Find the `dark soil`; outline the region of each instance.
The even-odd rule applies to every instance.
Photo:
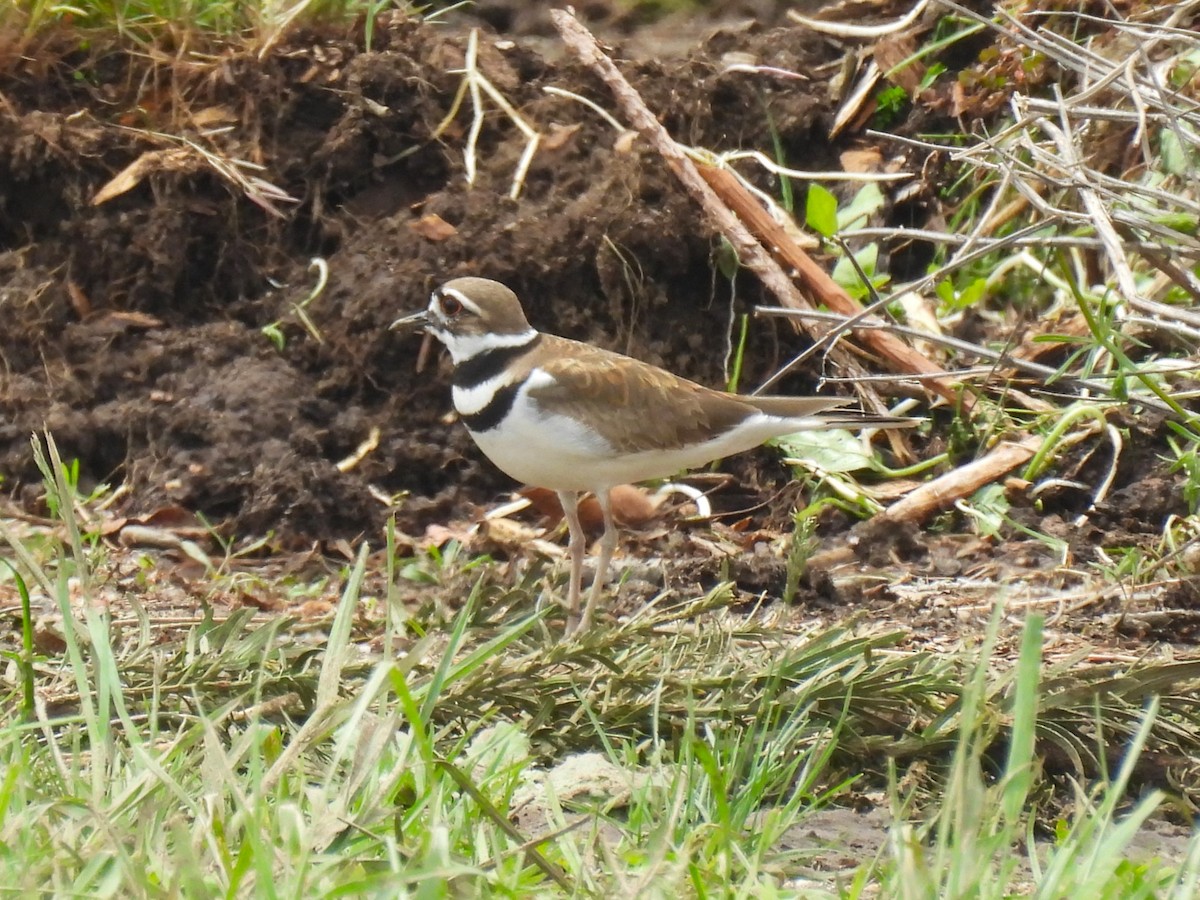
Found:
[[[6,490],[34,512],[42,490],[29,448],[30,433],[51,430],[64,457],[79,460],[82,488],[125,482],[127,515],[175,505],[200,513],[234,536],[273,534],[281,547],[377,535],[390,512],[410,534],[497,500],[515,487],[482,458],[461,426],[447,421],[449,395],[445,364],[416,365],[419,340],[387,331],[394,317],[423,306],[433,285],[468,273],[500,279],[519,292],[535,325],[635,355],[706,383],[721,384],[732,317],[770,300],[747,274],[730,283],[716,273],[719,242],[659,158],[641,140],[627,146],[601,117],[546,87],[566,89],[612,109],[611,98],[592,75],[558,49],[541,5],[480,3],[479,69],[548,140],[533,160],[518,201],[508,197],[524,140],[513,125],[491,106],[477,148],[475,185],[464,180],[470,100],[442,130],[460,83],[469,23],[430,24],[398,15],[378,23],[368,51],[361,28],[295,34],[263,57],[229,47],[167,67],[143,54],[57,34],[8,57],[0,76],[0,464]],[[647,25],[643,18],[594,3],[583,10],[617,46],[622,69],[676,138],[717,151],[754,148],[809,169],[837,169],[843,151],[878,146],[888,159],[910,151],[862,134],[864,122],[828,140],[846,45],[788,24],[774,3],[721,7],[710,20]],[[1089,542],[1158,534],[1167,515],[1185,512],[1177,475],[1168,472],[1155,450],[1126,458]],[[781,528],[793,503],[767,504],[787,479],[772,453],[764,451],[724,463],[744,488],[724,508],[757,504],[757,523]],[[874,555],[949,577],[992,555],[992,543],[974,540],[968,559],[939,549],[941,539],[917,532],[883,540]],[[752,319],[742,384],[755,385],[805,346],[786,326]],[[945,213],[936,200],[942,162],[936,155],[904,163],[927,174],[928,189],[889,211],[893,223],[938,225]],[[1067,492],[1027,515],[1048,527],[1087,509],[1089,495]],[[738,564],[753,592],[779,593],[787,566]],[[328,286],[306,309],[319,339],[304,329],[295,310],[314,285],[313,256],[328,261]],[[958,130],[932,103],[897,129]],[[746,60],[804,74],[805,80],[723,71],[730,60]],[[1064,462],[1080,480],[1105,470],[1102,449]],[[781,393],[807,392],[823,372],[809,367],[777,386]],[[925,265],[920,251],[899,247],[886,263],[898,271]],[[295,200],[272,199],[229,173],[266,182]],[[378,443],[352,467],[337,467],[378,429]],[[821,521],[824,536],[847,531],[850,519],[832,514]],[[261,330],[274,322],[285,337],[279,348]],[[1045,555],[1032,551],[1029,567],[1045,568]],[[762,188],[778,196],[780,185],[764,175]],[[105,189],[123,171],[126,191]],[[379,497],[404,496],[394,508]]]
[[[4,125],[0,138],[0,301],[6,325],[0,339],[0,471],[18,492],[37,480],[28,445],[30,432],[51,429],[65,458],[79,458],[84,484],[129,482],[131,512],[173,502],[199,511],[236,533],[324,539],[376,532],[389,510],[368,493],[368,485],[414,495],[400,510],[409,528],[471,500],[489,499],[510,485],[476,453],[463,429],[447,425],[448,386],[438,366],[416,372],[416,341],[386,331],[397,314],[423,306],[435,283],[468,272],[501,279],[522,294],[532,320],[549,330],[604,343],[709,382],[721,382],[730,289],[713,277],[714,238],[658,159],[644,147],[615,148],[611,129],[579,104],[543,92],[550,85],[609,102],[590,75],[566,60],[552,67],[520,42],[501,50],[491,34],[480,41],[481,71],[540,129],[581,125],[560,147],[537,154],[518,202],[507,197],[523,142],[493,109],[478,148],[479,175],[473,188],[463,178],[464,110],[439,140],[435,135],[460,83],[465,31],[397,18],[375,36],[373,53],[359,39],[300,34],[261,62],[237,52],[193,72],[148,69],[141,56],[114,50],[61,53],[53,64],[18,63],[0,76]],[[812,166],[834,165],[837,151],[818,139],[831,104],[821,91],[777,90],[772,81],[721,72],[720,55],[736,49],[806,73],[837,62],[839,51],[821,40],[752,25],[713,36],[689,59],[626,66],[673,133],[714,149],[769,145],[769,120],[792,151]],[[224,160],[251,160],[265,167],[256,174],[298,200],[263,209],[198,153],[155,133],[182,135]],[[765,324],[751,335],[748,379],[763,377],[798,344]],[[291,311],[314,281],[306,268],[314,255],[329,260],[329,287],[307,310],[322,340],[307,335]],[[147,168],[130,190],[96,206],[97,191],[139,158]],[[335,468],[374,428],[380,429],[380,446],[349,473]],[[455,228],[453,236],[432,240],[413,226],[433,214]],[[279,319],[287,342],[278,351],[259,329]],[[743,278],[737,310],[763,299]],[[232,125],[227,133],[205,137],[195,121]]]

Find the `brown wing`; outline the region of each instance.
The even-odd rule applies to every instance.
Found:
[[[585,344],[543,334],[544,345],[537,366],[555,379],[554,384],[532,388],[528,396],[546,411],[587,420],[620,452],[675,448],[708,440],[758,411],[756,407],[733,395],[715,391],[643,362]]]

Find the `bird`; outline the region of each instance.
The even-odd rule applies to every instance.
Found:
[[[850,401],[839,397],[810,396],[800,397],[738,395],[709,388],[648,363],[589,344],[542,332],[530,325],[518,296],[501,282],[481,277],[458,277],[433,290],[427,308],[394,320],[391,330],[421,330],[439,340],[448,351],[453,367],[451,391],[454,408],[480,450],[493,464],[516,481],[557,492],[568,528],[571,570],[566,603],[568,635],[589,630],[618,539],[610,495],[613,486],[666,477],[757,446],[770,439],[801,431],[869,427],[906,427],[915,420],[840,409]],[[596,496],[604,521],[596,569],[586,605],[580,609],[586,540],[577,509],[581,494],[590,491]]]

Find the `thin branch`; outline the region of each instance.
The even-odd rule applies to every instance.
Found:
[[[563,10],[552,10],[550,16],[566,46],[586,65],[592,68],[612,92],[625,118],[659,153],[686,190],[701,207],[711,223],[732,244],[740,263],[750,269],[784,306],[795,309],[812,308],[810,304],[800,292],[779,263],[767,252],[743,222],[723,203],[714,190],[700,174],[684,148],[677,144],[611,60],[604,54],[595,38],[573,15]],[[854,373],[861,369],[845,349],[835,348],[830,352],[839,364]],[[878,409],[883,406],[878,397],[864,393]]]

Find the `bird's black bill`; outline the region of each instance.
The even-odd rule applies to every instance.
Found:
[[[389,326],[389,330],[417,330],[423,328],[429,324],[428,310],[422,310],[420,311],[397,319]]]

